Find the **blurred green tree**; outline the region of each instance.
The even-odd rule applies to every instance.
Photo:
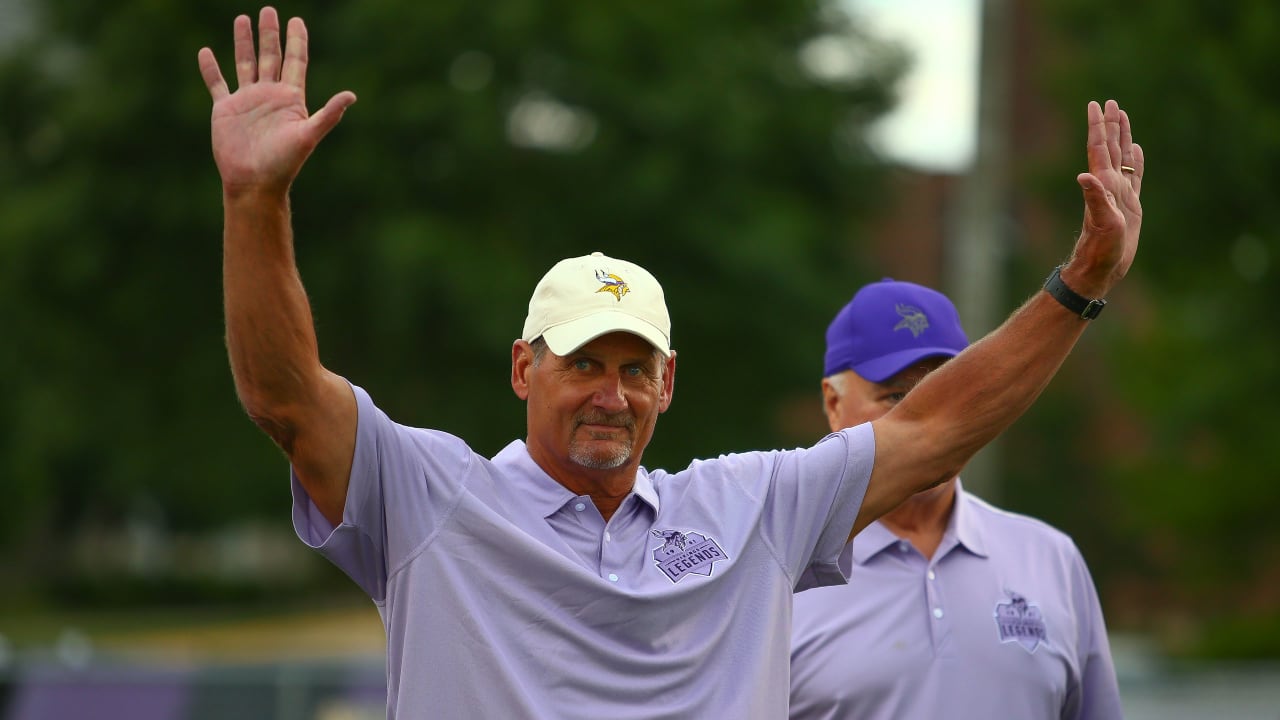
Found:
[[[1042,86],[1057,111],[1074,118],[1087,99],[1117,98],[1129,112],[1148,159],[1149,177],[1143,187],[1143,246],[1132,277],[1121,291],[1126,310],[1105,321],[1105,374],[1080,379],[1084,402],[1100,401],[1107,412],[1091,420],[1079,405],[1041,413],[1016,430],[1020,437],[1070,437],[1071,427],[1090,422],[1077,453],[1045,450],[1035,467],[1042,487],[1057,486],[1033,505],[1076,494],[1071,513],[1099,532],[1082,540],[1100,551],[1089,556],[1118,624],[1157,631],[1179,652],[1280,657],[1280,528],[1273,511],[1280,502],[1280,417],[1272,407],[1280,392],[1280,328],[1268,315],[1280,302],[1280,203],[1280,105],[1274,78],[1280,7],[1265,0],[1245,0],[1231,4],[1134,2],[1119,8],[1093,0],[1050,0],[1040,14],[1051,49]],[[1079,165],[1078,146],[1070,146],[1049,173],[1056,178]],[[1072,197],[1058,194],[1061,218],[1079,213]],[[1087,471],[1076,461],[1090,453],[1099,459]],[[1064,463],[1043,463],[1046,452],[1065,459]],[[1093,483],[1080,472],[1099,474]]]
[[[304,15],[311,34],[310,103],[314,108],[339,89],[353,89],[361,98],[309,162],[293,192],[298,261],[313,301],[324,361],[368,389],[397,420],[456,433],[487,454],[523,433],[523,409],[508,389],[509,353],[535,280],[560,257],[598,250],[650,266],[666,286],[680,358],[680,390],[648,456],[650,466],[681,466],[697,456],[812,440],[813,428],[787,428],[777,410],[789,397],[813,397],[826,318],[859,280],[858,218],[882,199],[876,162],[862,142],[864,127],[886,109],[903,56],[866,38],[821,2],[603,3],[515,0],[493,2],[373,0],[363,3],[282,3],[281,15]],[[5,337],[0,374],[10,380],[0,411],[0,474],[10,495],[0,507],[0,539],[17,572],[36,581],[53,573],[75,527],[121,525],[140,508],[161,508],[167,525],[197,530],[256,515],[287,524],[285,461],[237,408],[221,338],[219,185],[208,147],[209,98],[196,69],[195,50],[209,44],[231,78],[231,21],[240,5],[119,0],[108,4],[52,0],[33,6],[35,31],[7,49],[0,61],[0,310]],[[857,62],[843,75],[822,69],[833,48]]]

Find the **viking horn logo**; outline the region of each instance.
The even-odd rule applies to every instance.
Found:
[[[667,530],[657,530],[655,529],[650,531],[654,536],[663,540],[664,544],[660,550],[665,553],[669,554],[686,548],[687,542],[686,536],[681,531]]]
[[[662,545],[653,551],[652,556],[655,564],[674,584],[689,575],[698,575],[710,577],[715,562],[729,559],[727,555],[714,539],[698,532],[674,530],[651,529],[650,534],[662,540]]]
[[[629,285],[621,278],[616,275],[598,269],[594,272],[596,280],[602,283],[602,287],[598,288],[596,292],[607,292],[613,295],[618,301],[630,291]]]
[[[907,329],[912,333],[913,337],[919,337],[922,332],[929,327],[928,319],[922,311],[913,306],[901,304],[897,304],[895,308],[898,314],[902,319],[894,326],[893,330]]]

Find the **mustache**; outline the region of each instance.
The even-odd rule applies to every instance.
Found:
[[[611,414],[601,413],[587,413],[579,415],[575,418],[575,426],[580,426],[586,424],[617,427],[629,430],[634,430],[635,426],[635,419],[629,413],[622,413]]]

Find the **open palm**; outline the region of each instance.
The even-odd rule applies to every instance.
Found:
[[[1088,106],[1089,130],[1087,152],[1089,171],[1076,177],[1084,193],[1085,213],[1082,231],[1073,256],[1089,266],[1109,269],[1108,287],[1123,278],[1131,265],[1137,250],[1142,220],[1140,195],[1145,167],[1145,159],[1141,146],[1134,142],[1128,116],[1114,100],[1108,100],[1104,107],[1093,101]]]
[[[282,54],[279,20],[274,8],[263,8],[259,17],[259,49],[255,54],[251,21],[246,15],[237,17],[234,24],[235,63],[239,89],[231,93],[210,48],[202,48],[197,55],[201,72],[214,102],[211,121],[213,154],[226,191],[231,193],[256,190],[285,191],[320,140],[337,124],[346,108],[357,99],[349,90],[337,94],[313,115],[306,111],[305,80],[308,58],[306,27],[300,17],[289,20],[287,40]]]

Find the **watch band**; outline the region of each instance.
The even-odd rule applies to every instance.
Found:
[[[1065,284],[1059,275],[1064,265],[1055,267],[1044,283],[1044,289],[1062,305],[1085,320],[1091,320],[1097,317],[1108,303],[1105,299],[1090,299],[1080,295]]]

